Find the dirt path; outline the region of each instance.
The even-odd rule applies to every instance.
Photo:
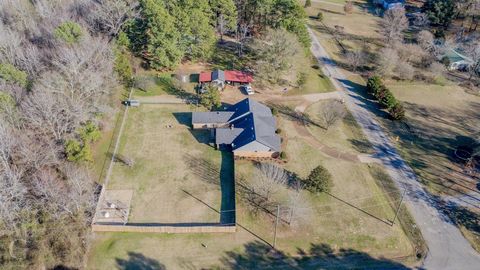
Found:
[[[336,65],[322,46],[312,30],[308,28],[312,41],[311,51],[321,65],[323,70],[331,79],[337,90],[341,92],[347,106],[378,154],[387,171],[399,188],[406,190],[405,203],[414,217],[429,248],[427,256],[423,264],[424,269],[477,269],[480,264],[480,256],[463,236],[457,227],[442,211],[437,198],[426,192],[412,169],[399,154],[394,144],[384,132],[383,128],[376,119],[375,115],[371,112],[372,108],[365,104],[361,95],[358,90]]]
[[[135,99],[140,101],[140,103],[145,104],[181,104],[186,103],[186,101],[173,95],[158,95],[156,96],[141,96],[135,97]]]

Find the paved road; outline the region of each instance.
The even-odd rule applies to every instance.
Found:
[[[407,190],[405,202],[421,231],[429,248],[423,267],[427,269],[480,269],[480,256],[463,236],[457,227],[452,224],[449,218],[440,213],[438,203],[438,199],[426,192],[418,181],[415,174],[398,153],[394,145],[384,132],[382,127],[375,119],[375,115],[369,110],[369,106],[361,95],[356,92],[355,84],[347,80],[345,76],[330,58],[311,29],[308,30],[312,39],[312,52],[321,65],[324,73],[330,77],[337,90],[341,92],[344,97],[346,105],[363,130],[365,134],[374,147],[389,174],[400,188]]]

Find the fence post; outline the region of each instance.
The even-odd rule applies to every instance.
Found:
[[[404,188],[404,193],[403,191],[402,196],[400,202],[398,206],[393,220],[391,226],[393,226],[400,210],[400,208],[402,204],[404,197],[406,193],[406,188]]]
[[[274,235],[273,248],[275,248],[276,244],[277,229],[278,225],[280,210],[280,205],[277,204],[277,211],[275,225],[274,231]]]

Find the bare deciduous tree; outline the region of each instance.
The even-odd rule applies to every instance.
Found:
[[[248,39],[247,38],[250,29],[250,25],[246,24],[247,23],[243,23],[239,25],[237,31],[237,37],[239,44],[238,50],[239,56],[240,58],[243,54],[243,50],[244,46]]]
[[[414,69],[409,63],[404,61],[399,61],[401,62],[398,62],[395,68],[395,72],[398,77],[403,80],[411,80],[413,79],[415,70]]]
[[[295,228],[303,224],[307,224],[312,218],[314,213],[313,212],[311,204],[308,201],[303,195],[301,191],[289,191],[289,199],[287,205],[291,212],[290,213],[291,217],[289,219],[290,225]]]
[[[391,76],[395,67],[396,67],[396,63],[398,62],[399,58],[398,54],[396,50],[392,48],[384,48],[382,49],[381,49],[378,57],[377,68],[377,69],[380,75],[381,74],[385,76]]]
[[[413,25],[417,26],[418,27],[423,27],[428,26],[430,22],[429,21],[428,16],[424,13],[414,13],[413,21]]]
[[[130,17],[136,16],[135,9],[139,3],[134,0],[98,0],[93,3],[95,3],[95,7],[93,12],[91,16],[91,20],[92,20],[98,30],[105,32],[114,37],[120,30],[125,21]]]
[[[320,116],[324,124],[325,129],[327,129],[327,130],[332,126],[339,120],[345,117],[346,115],[346,110],[344,106],[341,102],[337,100],[334,100],[330,102],[321,107],[320,112]]]
[[[479,76],[480,74],[480,43],[478,40],[477,42],[473,42],[472,44],[467,45],[466,52],[468,56],[471,60],[472,62],[471,66],[467,69],[470,75],[469,80],[470,80],[475,76]]]
[[[384,13],[384,17],[382,18],[380,31],[386,42],[389,43],[396,41],[403,41],[403,33],[408,27],[408,20],[405,15],[405,9],[400,7],[396,7],[388,10]]]
[[[429,70],[432,75],[433,78],[438,78],[442,76],[445,71],[445,66],[442,64],[438,62],[434,62],[429,66]]]
[[[264,197],[268,201],[270,201],[272,196],[278,191],[281,186],[286,184],[288,180],[288,176],[286,172],[280,167],[270,163],[260,163],[257,167],[256,171],[254,175],[255,178],[252,182],[251,187],[254,192]]]
[[[58,141],[62,139],[63,135],[74,130],[80,121],[79,115],[80,112],[71,107],[69,103],[66,99],[47,91],[38,90],[32,93],[21,105],[21,107],[24,113],[24,118],[27,123],[40,134],[44,135],[51,136]]]
[[[429,52],[433,52],[435,50],[434,35],[430,32],[427,30],[422,30],[416,36],[418,44],[425,50]]]
[[[358,68],[363,66],[366,62],[366,55],[364,51],[362,50],[353,50],[355,51],[350,51],[346,53],[346,58],[348,63],[352,68],[354,72],[356,72]]]
[[[15,231],[20,217],[21,211],[24,210],[27,205],[26,199],[27,193],[27,187],[22,183],[21,178],[24,172],[22,169],[11,163],[11,160],[15,152],[15,149],[18,143],[19,143],[13,129],[5,122],[0,117],[0,228],[4,228]]]

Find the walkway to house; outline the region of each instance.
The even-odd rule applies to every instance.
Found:
[[[313,136],[306,126],[302,123],[298,122],[293,122],[299,135],[299,136],[309,144],[328,156],[350,162],[359,162],[366,163],[378,162],[380,161],[373,156],[368,154],[357,154],[341,151],[333,147],[331,147],[323,143]],[[285,96],[281,97],[269,95],[261,98],[267,101],[272,102],[299,101],[301,103],[295,107],[295,111],[302,113],[311,105],[321,100],[335,99],[342,100],[341,92],[337,91],[324,93],[312,94],[293,96]]]
[[[181,104],[189,102],[186,100],[173,95],[157,95],[155,96],[138,96],[134,98],[139,101],[140,101],[141,104]]]

